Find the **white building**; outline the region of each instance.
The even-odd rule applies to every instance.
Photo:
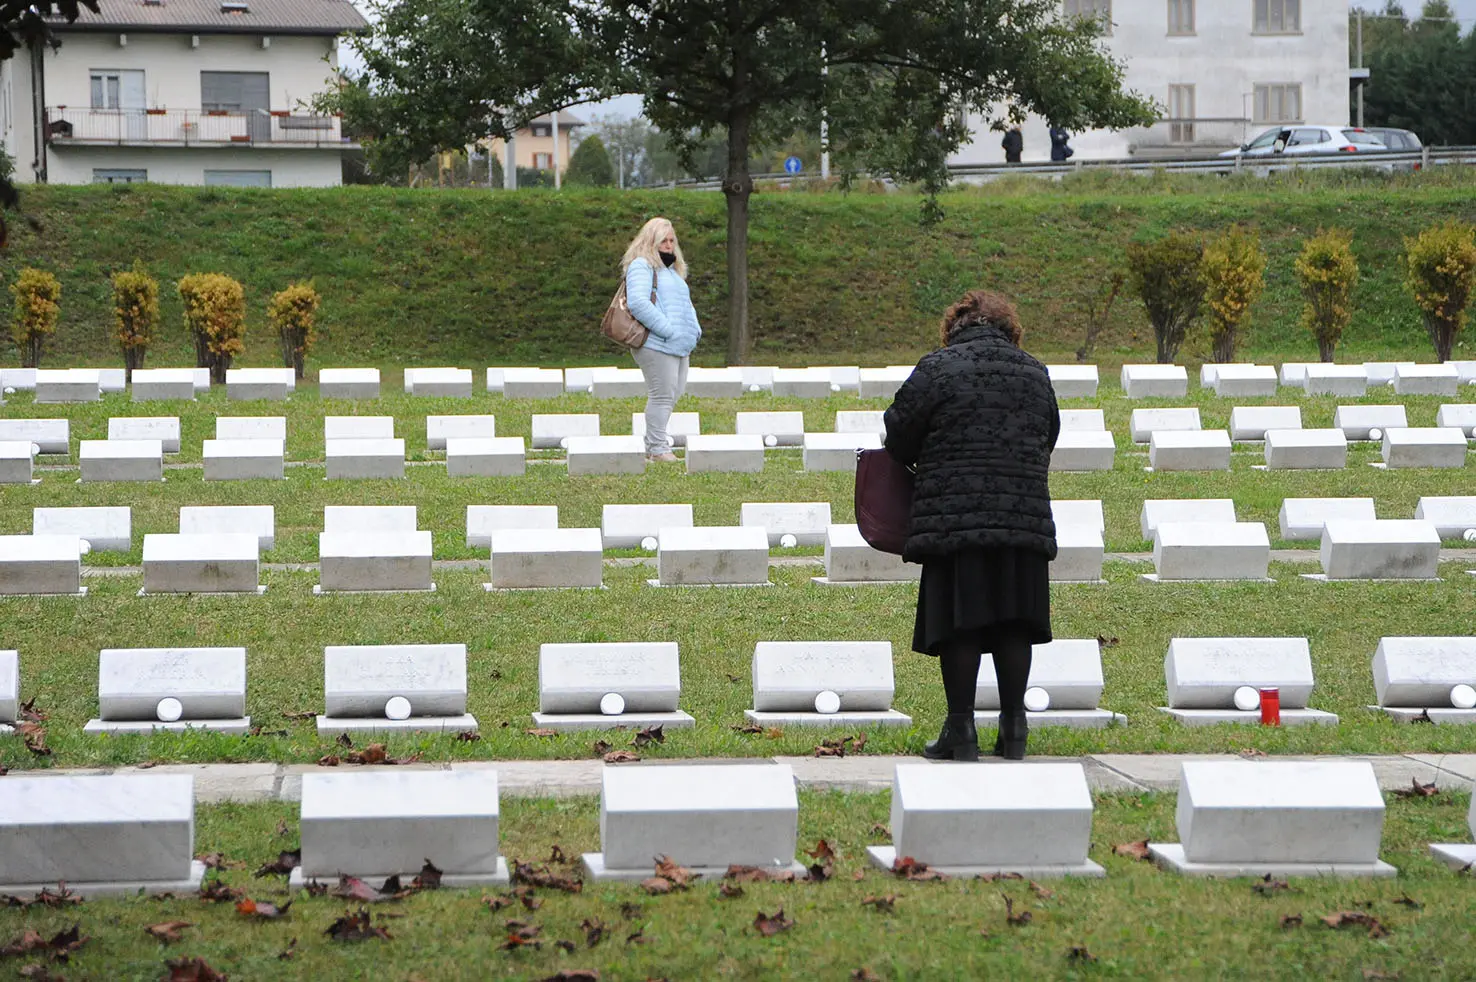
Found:
[[[100,14],[83,9],[76,23],[53,22],[61,47],[21,50],[0,69],[0,133],[16,164],[16,181],[63,183],[152,181],[157,183],[287,187],[340,185],[343,152],[355,146],[344,139],[338,117],[314,115],[305,103],[328,88],[337,65],[337,38],[341,33],[363,29],[368,24],[348,0],[99,0]]]
[[[1349,119],[1350,73],[1347,0],[1060,0],[1066,16],[1099,16],[1104,24],[1103,47],[1125,67],[1124,87],[1157,102],[1165,118],[1152,126],[1121,131],[1073,132],[1070,143],[1077,159],[1169,156],[1221,150],[1240,145],[1265,128],[1280,123],[1347,124]],[[950,160],[959,164],[1003,162],[1002,135],[989,129],[987,119],[970,115],[975,139]],[[1025,161],[1049,160],[1050,146],[1046,121],[1032,115],[1022,126]]]

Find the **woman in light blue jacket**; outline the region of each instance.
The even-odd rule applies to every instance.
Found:
[[[690,356],[702,334],[685,279],[687,268],[671,222],[659,216],[646,222],[627,249],[622,262],[629,311],[650,333],[644,345],[631,351],[644,376],[648,392],[645,444],[648,459],[655,461],[676,461],[667,427],[673,408],[685,390]]]

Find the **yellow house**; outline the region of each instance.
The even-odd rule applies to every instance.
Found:
[[[560,172],[566,171],[574,148],[580,140],[576,130],[588,124],[567,111],[557,113],[558,133],[556,148],[553,131],[554,115],[545,115],[537,117],[516,132],[513,144],[517,167],[553,171],[556,154]],[[498,137],[481,142],[502,162],[506,162],[504,141]]]

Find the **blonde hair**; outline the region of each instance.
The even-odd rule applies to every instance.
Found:
[[[675,244],[675,262],[673,267],[679,276],[685,279],[687,272],[687,266],[671,221],[663,217],[654,217],[646,222],[628,246],[621,261],[622,275],[626,272],[633,261],[638,258],[646,260],[654,270],[659,270],[664,266],[658,252],[658,245],[668,232],[672,234]]]

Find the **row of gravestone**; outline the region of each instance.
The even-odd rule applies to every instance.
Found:
[[[1386,808],[1372,766],[1368,761],[1192,761],[1181,764],[1176,820],[1180,843],[1149,843],[1149,853],[1161,866],[1187,876],[1395,876],[1398,870],[1378,859]],[[205,865],[194,858],[194,777],[187,774],[8,777],[9,794],[0,799],[0,893],[21,894],[64,883],[76,895],[183,892],[200,887]],[[897,764],[891,788],[891,845],[868,847],[868,862],[885,869],[921,864],[944,875],[1105,876],[1105,870],[1089,858],[1094,805],[1081,763]],[[434,874],[445,888],[507,883],[510,875],[499,844],[500,793],[494,768],[431,770],[400,769],[303,775],[300,809],[300,857],[288,880],[293,890],[342,875],[371,880]],[[583,875],[593,881],[646,879],[664,862],[716,880],[738,866],[803,877],[807,868],[797,860],[799,807],[795,776],[789,764],[606,766],[601,772],[600,851],[582,856]],[[1476,860],[1476,844],[1439,844],[1430,847],[1435,857],[1460,870]],[[1476,839],[1475,801],[1467,822]]]
[[[352,731],[476,731],[479,722],[469,714],[465,644],[330,645],[324,649],[324,713],[316,721],[320,735]],[[98,660],[98,717],[85,726],[87,732],[146,732],[194,727],[231,733],[248,733],[246,647],[103,649]],[[535,726],[561,730],[693,726],[693,718],[680,709],[681,680],[678,645],[674,642],[543,644],[539,652],[539,709],[532,716]],[[911,726],[911,717],[896,710],[892,644],[884,641],[767,641],[756,643],[752,658],[753,706],[745,716],[761,726]],[[1260,722],[1262,690],[1277,690],[1281,725],[1338,723],[1337,715],[1308,707],[1315,680],[1307,638],[1173,638],[1163,661],[1168,704],[1160,710],[1188,726]],[[1476,637],[1385,637],[1371,659],[1378,709],[1399,721],[1476,723]],[[1035,647],[1026,706],[1033,725],[1083,729],[1125,724],[1127,717],[1099,707],[1105,684],[1097,640],[1060,639]],[[20,708],[19,653],[0,650],[0,725],[13,726]],[[982,662],[974,694],[978,724],[994,726],[1001,701],[991,659]]]
[[[1201,367],[1200,386],[1223,398],[1267,397],[1276,395],[1279,387],[1295,388],[1309,395],[1365,396],[1370,386],[1390,386],[1398,395],[1455,396],[1461,384],[1476,384],[1476,362],[1466,361],[1440,364],[1420,364],[1409,362],[1372,362],[1359,365],[1339,365],[1328,363],[1284,363],[1279,373],[1275,367],[1249,364],[1207,364]],[[1127,398],[1181,398],[1188,394],[1188,371],[1177,365],[1123,365],[1120,377],[1121,386]],[[1048,366],[1055,382],[1058,366]]]

